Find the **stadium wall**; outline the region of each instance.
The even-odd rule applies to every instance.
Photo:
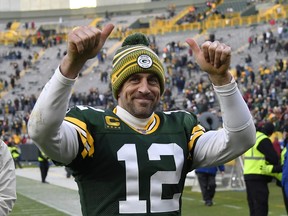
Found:
[[[117,0],[115,4],[115,0],[97,0],[96,3],[97,6],[108,6],[117,4],[118,5],[136,4],[143,3],[149,3],[152,1],[150,0]]]
[[[116,1],[112,0],[98,0],[97,2],[98,6],[90,8],[68,9],[68,0],[48,0],[13,0],[13,5],[11,0],[0,0],[0,21],[22,21],[34,19],[39,18],[53,18],[57,17],[70,18],[82,18],[99,16],[103,16],[107,11],[112,14],[117,15],[125,14],[146,13],[157,12],[161,11],[166,10],[168,5],[173,4],[177,7],[181,8],[186,6],[198,4],[205,2],[204,0],[195,0],[191,1],[183,0],[161,0],[157,1],[145,0],[127,0],[120,0]],[[38,2],[42,2],[42,1],[46,3],[41,4]],[[123,4],[124,1],[127,4]]]
[[[14,1],[8,0],[0,0],[0,9],[1,13],[7,11],[5,12],[12,11],[30,11],[39,10],[68,9],[70,8],[70,0],[60,0],[62,1],[56,0],[48,0],[50,1],[44,0],[12,0]]]

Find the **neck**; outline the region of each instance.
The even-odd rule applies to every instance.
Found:
[[[124,109],[118,105],[116,108],[116,115],[122,120],[131,126],[138,129],[145,129],[145,127],[148,123],[151,118],[153,118],[154,114],[154,113],[148,118],[143,119],[137,118],[129,113],[129,112]]]

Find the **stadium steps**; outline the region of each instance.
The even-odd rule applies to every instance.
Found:
[[[247,3],[243,1],[234,1],[236,2],[229,1],[231,2],[227,2],[222,4],[218,6],[217,5],[217,10],[222,13],[227,13],[227,9],[230,8],[232,8],[234,12],[240,12],[246,9],[247,7]]]

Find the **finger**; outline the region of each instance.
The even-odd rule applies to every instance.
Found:
[[[100,38],[101,32],[99,29],[92,27],[90,27],[86,26],[85,29],[86,30],[82,33],[86,34],[86,40],[84,41],[85,43],[86,48],[88,49],[92,49],[98,46]]]
[[[114,29],[114,25],[112,24],[108,24],[105,26],[104,27],[102,31],[101,38],[100,40],[102,41],[106,41],[106,40],[109,36],[113,30]]]
[[[217,68],[219,68],[222,62],[223,59],[224,61],[224,56],[222,56],[223,52],[225,48],[223,44],[219,44],[216,49],[215,51],[214,64],[213,66]]]
[[[231,59],[231,47],[226,45],[226,47],[225,45],[221,55],[220,60],[220,61],[221,62],[219,66],[220,68],[221,64],[227,63],[230,63]]]
[[[94,45],[95,49],[96,47],[100,49],[101,49],[104,44],[106,40],[112,32],[114,28],[114,26],[113,24],[109,24],[107,25],[101,30],[99,30],[99,29],[95,27],[91,28],[91,31],[94,32],[95,36]]]
[[[83,52],[84,48],[84,46],[83,42],[81,38],[76,31],[79,31],[77,30],[79,29],[75,30],[71,32],[70,33],[68,37],[68,44],[71,51],[73,52],[77,51],[79,53]]]
[[[193,54],[193,55],[198,56],[201,52],[201,50],[199,46],[194,39],[190,38],[189,38],[187,39],[186,40],[187,44],[189,45],[192,50]]]
[[[215,41],[209,46],[208,50],[210,62],[210,65],[211,63],[214,67],[215,59],[215,54],[216,50],[219,45],[219,42],[217,41]]]
[[[82,54],[89,46],[89,37],[85,31],[83,31],[83,28],[81,31],[77,31],[76,35],[79,39],[77,44],[76,42],[77,49],[80,54]]]
[[[221,44],[216,48],[214,62],[214,67],[218,68],[222,65],[228,62],[230,62],[231,54],[231,48],[228,46],[224,44]]]
[[[212,43],[211,41],[207,41],[203,43],[202,46],[203,55],[206,61],[206,62],[210,63],[209,51],[209,47],[210,47]]]

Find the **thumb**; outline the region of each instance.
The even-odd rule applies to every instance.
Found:
[[[187,44],[189,45],[192,50],[193,54],[195,54],[195,56],[196,56],[200,55],[198,54],[201,53],[201,50],[199,46],[194,39],[190,38],[186,39]]]
[[[113,30],[114,29],[114,25],[112,24],[107,24],[102,30],[101,37],[100,35],[100,40],[101,44],[104,44],[106,40],[109,36]]]
[[[204,57],[203,51],[201,49],[194,39],[190,38],[186,39],[187,44],[189,45],[192,50],[193,54],[193,56],[195,60],[201,69],[201,70],[206,71],[208,71],[211,66],[209,63],[207,63]]]

